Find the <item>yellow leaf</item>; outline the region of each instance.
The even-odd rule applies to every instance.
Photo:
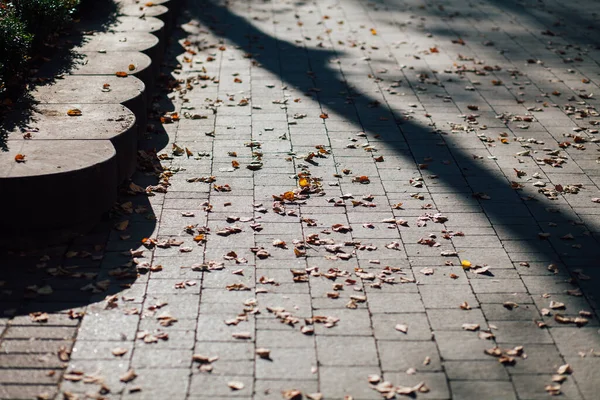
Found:
[[[301,178],[299,181],[299,186],[303,188],[309,186],[309,180],[306,178]]]
[[[471,268],[471,262],[467,260],[462,260],[461,264],[463,268],[463,269],[467,269]]]
[[[377,35],[377,33],[376,29],[372,28],[371,27],[370,31],[372,35]]]

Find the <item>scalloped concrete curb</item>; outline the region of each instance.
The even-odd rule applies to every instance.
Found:
[[[53,83],[38,86],[28,94],[35,105],[32,110],[27,104],[18,104],[15,111],[7,118],[4,129],[8,132],[5,151],[0,151],[0,191],[5,214],[0,223],[0,247],[27,247],[64,241],[88,230],[111,208],[116,200],[118,186],[135,172],[138,138],[146,130],[147,112],[147,88],[151,88],[159,70],[169,30],[173,26],[174,8],[178,8],[178,1],[156,0],[150,8],[136,3],[132,0],[115,0],[120,7],[120,14],[108,31],[93,33],[102,25],[97,21],[88,21],[75,28],[84,34],[84,40],[70,51],[78,59],[66,74],[57,75],[52,60],[39,71],[39,78],[53,78]],[[81,116],[68,116],[67,110],[81,109]],[[25,155],[25,162],[16,162],[17,153]],[[118,71],[128,72],[126,77],[115,76]]]

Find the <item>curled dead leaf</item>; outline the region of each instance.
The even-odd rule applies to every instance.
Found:
[[[257,348],[255,352],[261,358],[266,359],[270,359],[270,349],[262,348]]]
[[[283,390],[282,393],[283,399],[288,400],[301,400],[302,398],[302,392],[298,390],[294,389],[290,390]]]
[[[244,383],[237,381],[231,381],[227,383],[227,384],[229,388],[235,391],[240,390],[241,390],[245,387]]]
[[[122,347],[118,347],[113,349],[112,348],[111,353],[116,357],[120,357],[124,355],[128,352],[128,349]]]
[[[67,115],[70,116],[80,116],[82,115],[82,111],[79,109],[73,108],[75,109],[70,109],[67,111]]]
[[[130,369],[120,377],[120,381],[127,383],[133,381],[137,376],[137,375],[133,369]]]

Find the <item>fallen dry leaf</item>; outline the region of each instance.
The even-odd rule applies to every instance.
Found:
[[[228,387],[235,391],[240,390],[241,390],[245,387],[244,383],[237,381],[231,381],[227,383]]]
[[[127,383],[133,381],[137,376],[137,375],[133,369],[130,369],[120,377],[120,381]]]
[[[266,359],[270,359],[270,350],[265,348],[257,348],[255,352],[261,358]]]
[[[48,318],[49,318],[48,314],[45,312],[33,312],[29,314],[30,317],[32,322],[36,322],[43,323],[48,322]]]
[[[70,109],[67,111],[67,115],[70,116],[80,116],[82,115],[82,111],[80,109],[76,109]]]
[[[290,390],[283,390],[282,393],[283,399],[288,400],[301,400],[302,398],[302,392],[298,390],[294,389]]]
[[[476,331],[480,329],[480,325],[479,324],[465,323],[463,324],[462,325],[462,329],[470,331]]]
[[[58,351],[57,354],[58,357],[60,361],[66,362],[70,360],[71,353],[65,346],[61,346]]]
[[[124,355],[129,351],[125,348],[121,347],[118,347],[113,349],[112,348],[111,352],[114,356],[119,357]]]

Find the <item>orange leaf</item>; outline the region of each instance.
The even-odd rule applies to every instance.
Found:
[[[293,201],[295,199],[295,195],[292,191],[288,191],[288,192],[283,193],[282,198],[289,201]]]
[[[186,147],[185,150],[186,154],[188,158],[192,156],[193,156],[193,152],[191,151]]]
[[[23,163],[27,160],[25,160],[25,155],[21,154],[17,154],[15,157],[15,161],[19,163]]]
[[[353,177],[353,182],[366,183],[370,183],[370,180],[368,176],[358,176],[354,178]]]
[[[372,28],[371,27],[370,31],[372,35],[377,35],[377,33],[376,29]]]
[[[322,113],[321,115],[320,113],[320,118],[325,119],[329,118],[328,117],[328,114],[326,113]]]
[[[119,71],[114,74],[118,77],[127,77],[128,75],[128,73],[123,71]]]
[[[196,242],[201,242],[205,240],[205,236],[202,234],[200,234],[196,236],[192,239]]]
[[[67,115],[72,116],[80,116],[82,115],[82,111],[78,109],[71,109],[67,111]]]
[[[429,49],[431,53],[439,53],[439,51],[437,47],[433,47]]]
[[[234,160],[232,160],[232,167],[237,169],[238,167],[239,169],[240,165],[238,161]]]

